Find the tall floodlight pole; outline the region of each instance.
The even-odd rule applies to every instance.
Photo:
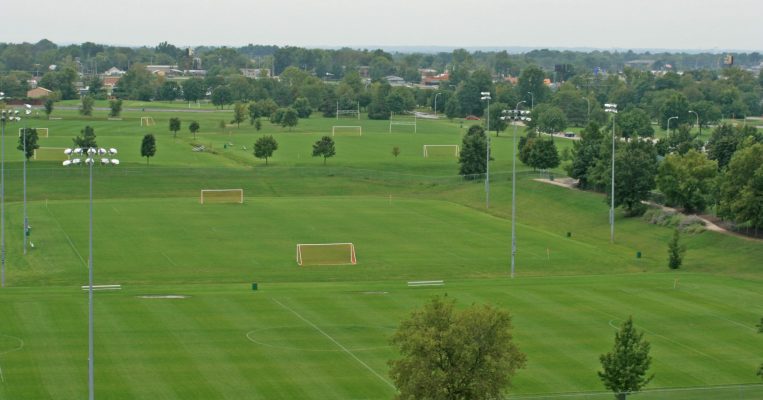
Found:
[[[517,125],[519,120],[527,121],[531,118],[522,116],[525,112],[519,112],[519,106],[526,101],[519,101],[516,105],[514,110],[505,110],[504,113],[508,115],[502,119],[511,119],[514,126],[513,135],[512,169],[512,213],[511,244],[511,268],[510,275],[513,280],[515,273],[516,240],[516,153],[517,145],[516,141],[517,131]]]
[[[489,112],[491,96],[489,92],[481,92],[481,100],[486,100],[487,102],[486,134],[486,174],[485,181],[486,203],[486,208],[489,208],[489,194],[490,190],[489,185],[489,172],[490,150],[490,137],[489,133],[490,129],[490,110]]]
[[[5,133],[5,129],[7,122],[20,121],[19,112],[16,110],[3,110],[0,114],[1,123],[0,144],[0,288],[5,288],[5,262],[6,260],[4,226],[4,195],[5,191],[4,180],[4,165],[5,147],[4,143]],[[5,96],[0,92],[0,100]]]
[[[437,97],[442,94],[440,93],[436,93],[434,99],[434,112],[435,118],[437,115]]]
[[[674,119],[678,119],[678,116],[673,116],[675,117],[669,117],[667,121],[666,129],[666,133],[669,134],[670,125],[670,121]]]
[[[609,103],[605,105],[605,112],[612,113],[612,147],[611,170],[611,204],[609,216],[610,228],[610,239],[611,243],[614,243],[614,222],[615,218],[614,213],[615,185],[615,119],[617,112],[617,104]]]
[[[65,149],[65,154],[69,155],[73,154],[84,154],[88,155],[85,161],[89,169],[89,235],[88,280],[88,386],[88,400],[94,400],[94,328],[93,305],[93,167],[97,155],[117,155],[117,150],[112,148],[108,150],[104,149],[91,148],[83,149],[77,148],[73,153],[71,149]],[[119,165],[119,159],[114,159],[102,158],[100,163],[105,164]],[[67,160],[63,162],[64,166],[76,165],[80,164],[80,158],[72,160]]]
[[[533,92],[526,92],[531,95],[531,111],[534,110],[534,96]]]
[[[23,204],[23,254],[27,255],[28,229],[29,229],[27,207],[27,132],[27,127],[25,122],[23,133]],[[31,105],[25,104],[25,111],[26,115],[31,114]]]
[[[690,110],[689,109],[688,113],[692,113],[695,114],[696,119],[696,123],[698,127],[699,131],[699,135],[701,135],[701,127],[699,123],[699,117],[697,112]]]

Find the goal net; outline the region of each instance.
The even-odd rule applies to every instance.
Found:
[[[40,147],[34,150],[32,159],[36,160],[45,161],[63,161],[68,159],[68,157],[65,153],[66,148],[50,147]]]
[[[146,126],[155,126],[155,122],[153,118],[151,117],[141,117],[141,127]]]
[[[39,138],[45,138],[49,137],[49,133],[48,128],[27,128],[30,129],[35,129]],[[22,135],[24,128],[19,128],[19,138]]]
[[[332,136],[343,135],[353,135],[362,136],[362,126],[332,126]]]
[[[413,118],[404,118],[406,117],[396,119],[392,119],[393,117],[390,118],[389,125],[389,133],[391,133],[393,129],[393,126],[413,127],[414,133],[417,133],[417,116],[414,112]]]
[[[200,195],[200,204],[217,203],[243,203],[244,196],[243,189],[202,189]]]
[[[351,118],[360,119],[360,106],[358,101],[357,104],[357,109],[341,109],[338,101],[337,100],[336,113],[336,119],[344,118],[347,117]]]
[[[460,152],[460,145],[423,145],[423,155],[425,158],[434,157],[458,157]]]
[[[298,265],[353,265],[357,264],[355,250],[353,243],[326,243],[324,244],[297,244],[296,253],[296,257]]]

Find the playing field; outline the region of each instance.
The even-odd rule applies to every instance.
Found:
[[[123,121],[83,120],[73,112],[57,111],[63,120],[35,121],[35,126],[51,125],[50,137],[39,140],[44,147],[66,147],[85,124],[95,125],[99,145],[119,148],[122,166],[95,168],[94,211],[95,285],[121,285],[121,289],[95,293],[95,384],[97,398],[124,399],[389,399],[395,395],[386,363],[397,356],[388,339],[401,320],[433,296],[447,294],[460,304],[491,303],[508,309],[514,317],[515,339],[528,358],[527,368],[518,372],[508,398],[611,398],[597,378],[598,356],[611,348],[616,326],[630,315],[652,345],[654,379],[639,399],[763,399],[763,385],[754,372],[763,360],[763,337],[754,326],[763,314],[762,243],[709,232],[685,237],[688,248],[684,266],[677,272],[667,270],[667,240],[673,231],[617,215],[615,244],[610,244],[606,205],[602,197],[536,182],[538,174],[524,169],[519,172],[516,279],[509,279],[511,130],[495,139],[491,207],[486,212],[483,182],[458,179],[455,157],[422,158],[423,144],[458,144],[465,128],[457,122],[419,120],[418,132],[388,133],[387,122],[362,120],[363,136],[337,136],[337,155],[327,163],[310,156],[310,145],[339,123],[314,116],[290,132],[267,124],[259,134],[250,126],[218,128],[217,121],[230,117],[230,111],[182,114],[184,130],[192,117],[203,125],[196,141],[183,131],[174,140],[166,125],[171,112],[155,113],[156,127],[140,128],[141,112],[125,112]],[[6,167],[6,288],[0,290],[0,399],[69,399],[87,396],[87,294],[79,287],[87,283],[88,235],[87,169],[61,167],[59,162],[33,160],[28,166],[29,215],[34,246],[22,255],[21,153],[9,150]],[[294,257],[297,243],[354,243],[357,265],[298,265]],[[244,203],[199,204],[200,189],[243,188]],[[264,133],[275,135],[280,147],[268,166],[251,156],[253,142]],[[148,166],[139,153],[141,136],[149,131],[158,135],[157,153]],[[413,280],[445,280],[444,286],[419,288],[406,285]],[[6,137],[6,148],[15,148],[16,137]],[[393,145],[402,148],[398,158],[390,154]],[[209,151],[192,151],[200,143]]]

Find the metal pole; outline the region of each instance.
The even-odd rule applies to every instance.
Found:
[[[590,123],[590,101],[587,97],[583,97],[583,98],[587,103],[587,124]]]
[[[89,169],[89,251],[88,268],[89,276],[88,305],[89,311],[88,338],[88,349],[89,353],[88,360],[88,382],[89,400],[94,400],[94,347],[93,343],[94,337],[93,298],[93,165],[96,159],[92,154]]]
[[[442,93],[436,93],[435,97],[434,98],[434,112],[435,118],[437,115],[437,96],[438,96]]]
[[[694,111],[690,110],[687,112],[692,113],[694,113],[696,117],[696,123],[698,127],[699,131],[699,135],[701,135],[701,126],[699,124],[699,120],[698,113]]]
[[[490,116],[489,111],[490,103],[490,99],[488,96],[487,101],[487,119],[486,124],[487,128],[486,137],[486,177],[485,181],[486,201],[486,208],[489,208],[489,196],[490,192],[489,179],[489,169],[490,147]]]
[[[518,106],[525,101],[521,101],[516,104],[514,112],[514,129],[513,136],[512,169],[512,222],[511,233],[512,237],[511,250],[511,278],[513,279],[515,275],[516,237],[516,153],[517,145],[516,141],[517,131],[517,123],[516,119],[519,115]]]
[[[0,287],[5,288],[5,249],[4,226],[4,154],[4,141],[6,121],[11,115],[7,114],[3,115],[2,124],[2,132],[0,135]]]
[[[531,95],[531,111],[534,110],[534,94],[531,92],[529,92],[527,93]]]
[[[611,243],[614,243],[614,210],[615,188],[615,126],[615,122],[616,114],[613,114],[612,123],[612,154],[611,167],[612,171],[611,176],[611,200],[610,215],[611,235],[610,239]]]
[[[27,133],[26,122],[24,125],[23,138],[23,151],[24,155],[23,160],[23,254],[26,255],[27,253],[27,232],[28,228],[27,205],[27,173],[26,169],[27,159],[27,148],[26,150]]]

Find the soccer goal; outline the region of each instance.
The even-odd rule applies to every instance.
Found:
[[[323,244],[297,244],[296,251],[296,257],[298,265],[353,265],[357,264],[354,243],[325,243]]]
[[[141,117],[141,127],[146,126],[154,126],[156,125],[154,120],[153,117]]]
[[[200,195],[200,204],[217,203],[243,203],[244,197],[243,189],[202,189]]]
[[[413,119],[405,119],[393,120],[391,117],[389,124],[389,133],[391,133],[393,129],[393,126],[412,126],[413,128],[414,133],[417,133],[417,118],[416,114],[414,114]]]
[[[63,161],[68,159],[68,157],[65,153],[66,148],[50,147],[40,147],[34,150],[32,160],[49,161]]]
[[[460,145],[423,145],[423,155],[425,158],[434,157],[458,157],[460,153]]]
[[[49,132],[48,128],[28,128],[31,129],[35,129],[37,132],[38,138],[48,138],[49,136]],[[19,138],[22,135],[24,128],[19,128]]]
[[[332,126],[332,136],[343,135],[353,135],[362,136],[362,126]]]
[[[360,119],[360,109],[359,100],[357,103],[357,109],[339,109],[339,103],[337,100],[336,111],[336,119],[339,119],[341,117],[346,117]]]

